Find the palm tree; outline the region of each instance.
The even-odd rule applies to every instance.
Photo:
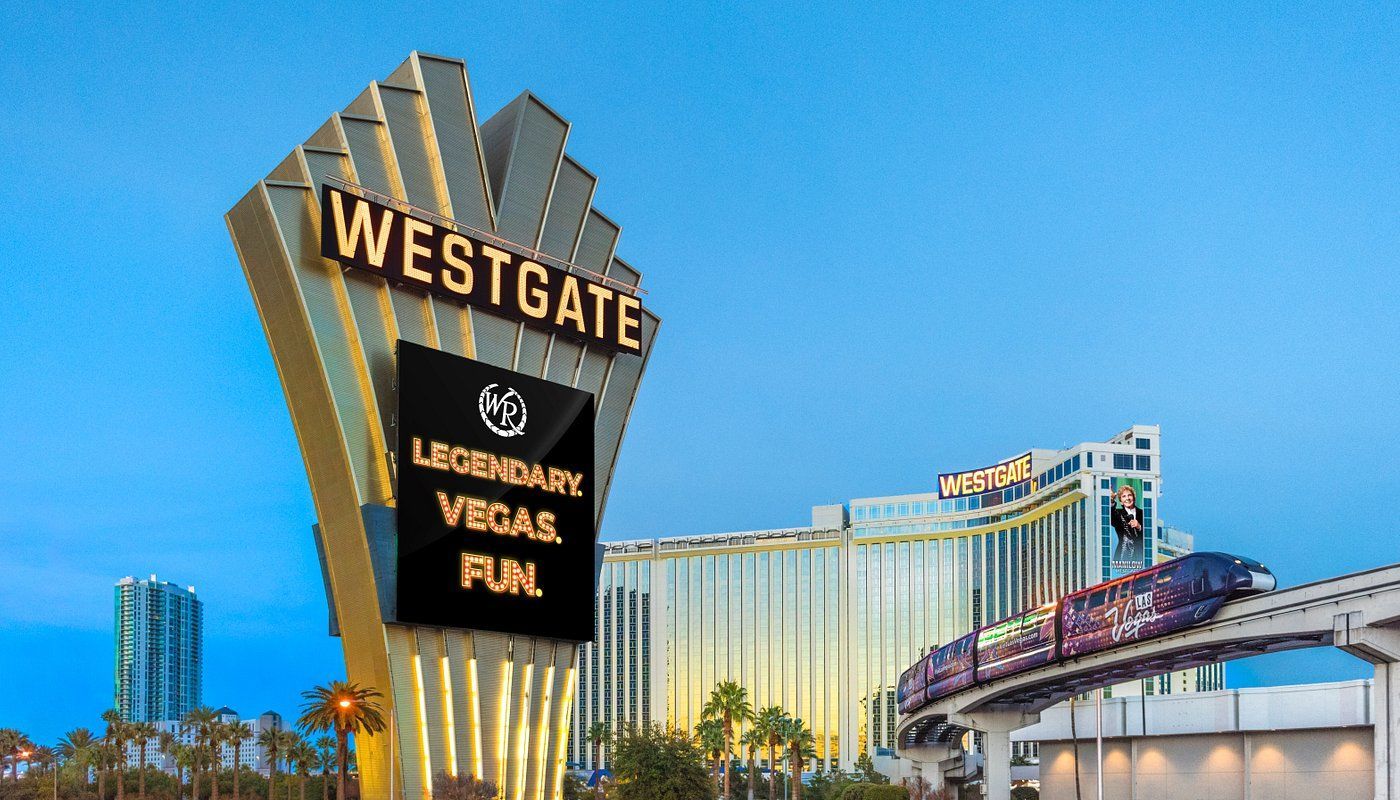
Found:
[[[90,781],[87,767],[95,760],[97,744],[97,740],[89,729],[80,727],[70,731],[58,742],[58,753],[66,761],[74,764],[81,769],[85,786],[90,785]]]
[[[746,761],[748,778],[747,800],[754,800],[756,776],[756,760],[757,750],[766,743],[766,735],[755,725],[749,728],[740,738],[740,743],[747,757]]]
[[[331,731],[336,735],[338,764],[337,787],[337,800],[345,800],[346,776],[349,761],[348,742],[350,734],[358,735],[363,733],[371,736],[386,729],[383,710],[376,700],[383,696],[376,690],[345,681],[332,681],[329,686],[319,686],[302,693],[306,701],[297,726],[309,731]]]
[[[138,759],[138,791],[140,800],[145,800],[146,794],[146,748],[149,741],[158,735],[156,728],[150,722],[137,722],[128,724],[127,732],[130,739],[136,746]]]
[[[291,800],[292,789],[289,779],[296,774],[299,763],[298,757],[300,749],[304,742],[303,738],[296,730],[289,730],[285,732],[288,737],[282,749],[286,778],[284,782],[287,800]]]
[[[25,763],[27,773],[36,745],[26,735],[19,732],[12,756],[12,777],[17,782],[19,778],[18,769],[21,760]]]
[[[98,777],[98,800],[106,800],[105,789],[107,773],[118,759],[118,754],[110,739],[104,737],[97,740],[94,750],[94,759]]]
[[[768,753],[769,773],[769,800],[776,798],[777,748],[783,742],[782,733],[788,717],[787,713],[779,706],[770,706],[761,710],[755,715],[754,724],[755,730],[759,731],[764,738]]]
[[[716,685],[702,711],[702,719],[721,719],[723,724],[723,756],[725,763],[723,790],[724,800],[730,800],[730,771],[729,766],[733,741],[733,728],[736,721],[743,723],[753,719],[753,709],[747,697],[747,691],[734,681],[726,680]]]
[[[127,726],[116,709],[108,709],[100,715],[106,726],[105,738],[107,743],[115,747],[117,757],[114,759],[117,772],[117,800],[123,800],[123,784],[125,757],[124,743],[128,737]],[[101,790],[98,798],[102,797]]]
[[[328,800],[329,794],[329,771],[335,764],[334,746],[336,741],[331,737],[323,735],[317,738],[314,743],[318,756],[317,761],[321,776],[322,794],[322,800]]]
[[[310,743],[302,738],[291,750],[292,759],[297,767],[299,800],[306,800],[305,793],[305,782],[309,769],[317,761],[317,751]]]
[[[717,791],[720,783],[719,769],[720,759],[723,754],[724,743],[723,722],[717,719],[704,719],[695,726],[695,734],[703,751],[711,760],[712,785]]]
[[[178,742],[174,733],[170,731],[160,731],[157,737],[157,747],[162,756],[162,769],[166,758],[174,760],[175,753],[174,749]],[[176,800],[182,800],[183,781],[177,782]]]
[[[186,713],[182,721],[187,731],[193,734],[193,743],[190,747],[190,764],[192,795],[193,800],[199,800],[199,788],[201,769],[207,751],[206,742],[212,727],[218,720],[217,714],[209,706],[199,706]]]
[[[783,739],[788,755],[791,773],[792,787],[792,800],[801,800],[801,789],[804,758],[815,757],[815,739],[811,731],[800,718],[794,718],[787,721],[783,728]]]
[[[611,736],[606,722],[600,720],[592,723],[587,730],[586,737],[594,746],[594,771],[603,769],[603,748],[605,743]],[[595,797],[601,800],[603,791],[601,777],[595,785]]]
[[[274,727],[262,730],[258,735],[257,742],[264,750],[269,765],[268,800],[273,800],[277,773],[280,760],[291,743],[291,732],[282,730]]]
[[[0,759],[8,759],[17,752],[21,735],[18,730],[10,728],[0,728]],[[3,779],[4,765],[0,761],[0,779]],[[17,773],[14,780],[18,781]]]
[[[9,761],[12,779],[17,783],[19,779],[19,765],[21,761],[29,762],[35,746],[31,740],[23,733],[15,729],[6,728],[0,730],[0,757]],[[3,766],[0,766],[0,778],[3,778]]]
[[[35,747],[31,754],[31,758],[34,764],[37,764],[41,772],[47,772],[49,767],[53,766],[56,762],[56,754],[53,748],[41,745]]]
[[[231,745],[233,752],[233,800],[240,800],[240,789],[239,776],[241,769],[241,751],[246,740],[254,736],[251,726],[246,723],[238,721],[230,721],[224,725],[224,740]]]
[[[223,747],[228,733],[226,724],[216,712],[215,720],[206,726],[204,734],[207,761],[210,771],[211,793],[211,800],[219,800],[220,790],[220,779],[223,768]]]
[[[183,796],[183,791],[185,784],[184,776],[187,768],[193,774],[196,757],[195,747],[178,742],[170,746],[169,751],[174,761],[176,767],[177,787],[177,796]]]

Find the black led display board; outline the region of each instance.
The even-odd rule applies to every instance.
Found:
[[[401,340],[398,344],[397,488],[397,621],[579,641],[593,639],[594,492],[594,401],[593,394]]]

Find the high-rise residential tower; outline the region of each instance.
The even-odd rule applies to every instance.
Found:
[[[124,578],[115,585],[116,658],[115,663],[115,706],[124,721],[178,720],[189,710],[200,704],[202,683],[202,603],[198,600],[193,587],[181,587],[151,575],[149,579]]]

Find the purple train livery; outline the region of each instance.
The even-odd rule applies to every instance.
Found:
[[[1226,554],[1206,552],[1186,556],[1075,592],[1059,600],[978,629],[929,653],[901,675],[897,694],[900,712],[906,714],[956,692],[1049,664],[1160,636],[1197,625],[1211,619],[1224,603],[1234,598],[1274,590],[1276,582],[1272,573],[1257,561]]]
[[[977,648],[976,681],[988,682],[998,678],[1050,663],[1055,660],[1057,639],[1056,630],[1060,603],[1055,602],[979,629],[977,636]]]

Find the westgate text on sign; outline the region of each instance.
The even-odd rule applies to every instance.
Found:
[[[397,621],[581,641],[593,639],[594,485],[594,398],[589,393],[401,340],[398,344],[397,528],[398,532]]]
[[[1027,453],[1021,456],[987,467],[955,473],[943,473],[938,475],[938,494],[941,499],[964,497],[1008,488],[1031,480],[1031,454]]]
[[[614,351],[641,354],[641,302],[636,296],[551,266],[543,265],[447,227],[437,225],[326,184],[322,186],[321,256],[466,304],[492,310],[514,319],[592,345]]]

